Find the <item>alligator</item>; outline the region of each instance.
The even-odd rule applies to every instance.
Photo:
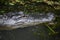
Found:
[[[6,13],[2,15],[0,15],[0,30],[9,30],[18,28],[22,28],[32,26],[37,25],[41,23],[49,22],[53,20],[54,18],[54,14],[51,12],[49,12],[45,14],[46,13],[34,13],[36,14],[32,13],[28,14],[23,14],[25,13],[21,11],[19,12],[12,12]]]

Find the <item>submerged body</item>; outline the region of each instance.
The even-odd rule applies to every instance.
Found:
[[[27,15],[22,12],[17,12],[15,13],[10,13],[2,15],[0,15],[0,29],[3,29],[8,30],[6,29],[10,30],[11,29],[22,28],[35,25],[46,22],[49,22],[53,20],[54,16],[52,13],[42,14],[44,13],[33,15],[35,14],[28,15],[27,13]]]

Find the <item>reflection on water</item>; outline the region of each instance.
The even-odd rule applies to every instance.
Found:
[[[21,28],[31,26],[41,23],[48,22],[52,21],[54,18],[54,14],[50,12],[45,14],[46,13],[42,13],[36,14],[38,13],[34,14],[25,14],[22,12],[10,12],[3,15],[0,15],[0,26],[5,27],[6,27],[10,28],[8,27],[13,28],[19,28],[20,27]]]

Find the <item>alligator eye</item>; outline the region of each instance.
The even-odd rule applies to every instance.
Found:
[[[22,16],[25,17],[27,16]]]

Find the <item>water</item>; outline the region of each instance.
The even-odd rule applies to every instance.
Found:
[[[29,26],[31,27],[27,27],[22,29],[22,28],[11,30],[2,30],[4,31],[0,30],[1,33],[0,34],[1,38],[0,39],[3,40],[49,40],[48,32],[46,28],[47,27],[41,26],[42,27],[38,26]],[[40,31],[38,30],[40,27]],[[35,34],[36,33],[38,34]],[[42,35],[41,36],[41,34],[42,34]],[[44,35],[44,36],[43,37],[43,35]]]

